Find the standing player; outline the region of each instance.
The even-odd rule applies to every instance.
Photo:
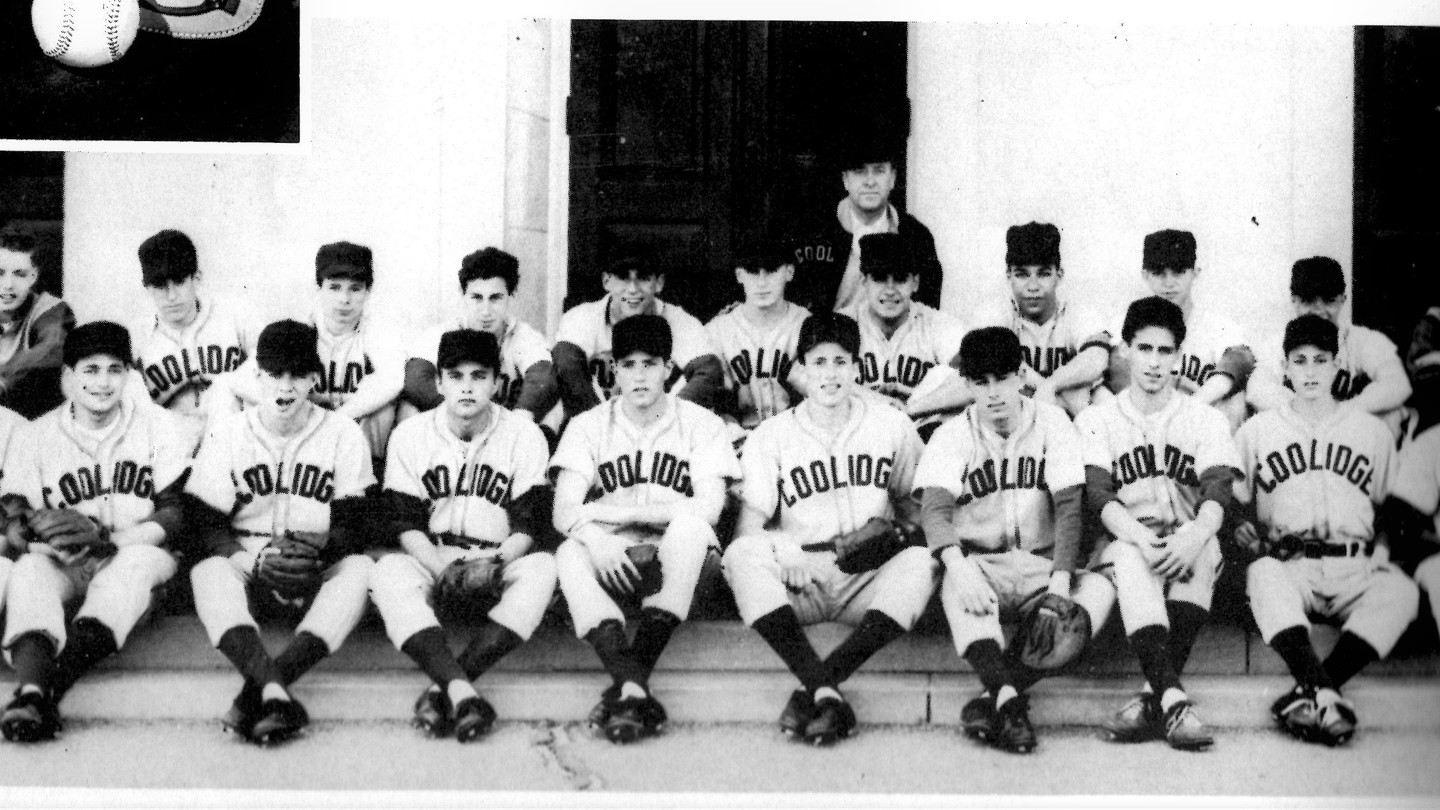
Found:
[[[488,247],[463,257],[458,276],[462,299],[462,315],[457,322],[440,324],[424,332],[413,346],[406,361],[402,408],[412,407],[421,411],[432,410],[444,400],[437,386],[436,350],[443,334],[457,328],[483,331],[494,335],[499,343],[501,364],[497,370],[495,402],[508,410],[521,411],[536,423],[548,414],[558,401],[559,395],[550,349],[543,335],[527,323],[510,314],[519,282],[519,264],[515,257],[494,247]]]
[[[855,394],[855,363],[860,343],[859,328],[847,315],[825,313],[807,318],[799,333],[798,356],[808,370],[811,394],[803,403],[763,423],[748,441],[742,464],[744,503],[737,538],[727,549],[723,564],[742,619],[765,639],[800,682],[780,718],[782,731],[820,745],[849,735],[857,719],[837,687],[885,645],[911,629],[933,594],[938,568],[922,545],[908,546],[886,559],[858,565],[850,551],[862,538],[895,531],[893,523],[918,518],[918,506],[910,496],[914,470],[923,446],[913,424],[900,413]],[[802,625],[839,620],[856,628],[823,662],[802,632]]]
[[[179,491],[192,449],[170,413],[146,406],[138,407],[124,396],[131,358],[129,335],[120,325],[99,320],[74,329],[64,340],[62,383],[69,394],[67,403],[19,429],[11,446],[3,476],[7,541],[18,554],[6,594],[5,654],[16,670],[17,690],[0,717],[0,730],[7,740],[28,742],[53,738],[62,727],[57,706],[62,696],[91,666],[119,649],[151,603],[153,590],[175,576],[177,561],[165,547],[182,525]],[[66,609],[80,600],[79,610],[67,628]]]
[[[309,721],[304,709],[288,692],[289,685],[339,647],[365,613],[371,559],[353,552],[362,495],[374,482],[365,437],[353,421],[315,406],[307,397],[323,373],[313,327],[287,320],[269,324],[260,334],[255,355],[260,396],[258,407],[219,419],[201,444],[186,491],[196,499],[196,519],[210,556],[192,568],[195,607],[211,641],[244,677],[244,685],[224,721],[227,728],[258,744],[278,743],[298,733]],[[302,616],[290,644],[272,660],[260,637],[251,606],[263,615]]]
[[[700,406],[665,393],[664,384],[670,375],[671,339],[668,323],[658,315],[640,314],[614,325],[615,366],[619,396],[572,419],[550,464],[556,478],[554,524],[567,537],[556,553],[559,584],[567,601],[577,635],[590,643],[613,680],[591,718],[603,725],[607,738],[621,744],[655,732],[665,722],[665,711],[649,691],[648,679],[674,628],[688,616],[707,551],[716,544],[715,528],[724,502],[726,481],[741,474],[721,419]],[[626,641],[623,613],[616,596],[642,597],[633,643]],[[635,563],[648,555],[659,561],[658,587],[652,567]]]
[[[229,303],[199,296],[200,275],[195,247],[188,236],[177,230],[162,230],[142,242],[138,250],[143,284],[155,305],[155,314],[137,321],[130,330],[136,350],[136,366],[153,401],[177,413],[196,417],[198,430],[209,417],[239,410],[229,378],[252,353],[259,329],[249,316],[236,311]]]
[[[979,319],[979,326],[1003,326],[1015,332],[1020,339],[1025,359],[1025,368],[1037,400],[1062,406],[1073,417],[1091,403],[1091,394],[1101,382],[1109,363],[1110,339],[1103,322],[1088,309],[1058,298],[1057,289],[1064,276],[1060,250],[1060,232],[1055,225],[1034,222],[1009,227],[1006,234],[1006,273],[1013,299],[985,312]]]
[[[673,370],[664,387],[669,392],[683,377],[686,381],[679,394],[682,398],[712,409],[723,387],[724,372],[702,324],[687,311],[658,299],[665,286],[665,274],[654,266],[650,257],[636,253],[623,256],[609,265],[601,277],[607,294],[597,301],[577,305],[562,316],[552,352],[567,420],[620,393],[612,350],[612,329],[625,319],[642,314],[656,315],[666,321],[673,338]]]
[[[543,435],[530,419],[491,402],[501,387],[502,352],[493,332],[462,329],[442,334],[436,353],[443,406],[399,426],[392,435],[387,456],[385,491],[404,553],[386,555],[375,564],[370,581],[370,592],[395,646],[415,661],[434,683],[417,700],[415,723],[433,736],[452,734],[465,743],[489,731],[496,712],[475,690],[472,682],[534,633],[557,587],[553,555],[531,551],[547,529],[544,518],[551,492],[545,475],[549,452]],[[451,651],[437,612],[449,620],[483,613],[478,635],[457,658]],[[473,593],[464,586],[468,566],[483,565],[490,573]]]
[[[1402,414],[1401,409],[1413,391],[1395,344],[1381,332],[1358,325],[1343,323],[1341,316],[1346,297],[1344,274],[1338,262],[1331,258],[1317,256],[1298,261],[1293,265],[1290,288],[1294,317],[1313,313],[1336,325],[1339,336],[1339,349],[1334,359],[1337,369],[1333,392],[1336,399],[1378,416],[1398,435]],[[1285,354],[1281,348],[1282,338],[1277,335],[1258,357],[1256,372],[1250,383],[1246,398],[1256,410],[1267,410],[1283,406],[1295,397],[1293,386],[1281,373]]]
[[[48,293],[34,290],[40,271],[36,261],[39,248],[36,236],[28,230],[7,226],[0,233],[0,407],[9,407],[28,419],[33,419],[60,404],[65,398],[59,385],[65,336],[75,325],[75,315],[66,303]]]
[[[1005,750],[1027,754],[1037,741],[1028,717],[1026,690],[1041,675],[1005,652],[1002,623],[1062,600],[1073,600],[1087,616],[1091,636],[1098,633],[1114,604],[1114,590],[1104,576],[1075,569],[1080,558],[1084,474],[1081,436],[1060,408],[1023,397],[1022,352],[1017,335],[1003,327],[984,327],[966,334],[960,350],[961,370],[976,393],[975,405],[937,429],[920,460],[913,485],[922,498],[922,518],[927,541],[945,569],[939,595],[958,652],[972,665],[986,691],[964,707],[961,720],[967,732]]]
[[[1336,401],[1334,394],[1338,329],[1322,316],[1304,315],[1287,324],[1283,346],[1286,356],[1284,371],[1297,389],[1293,403],[1252,416],[1237,433],[1243,477],[1235,483],[1238,502],[1253,505],[1253,522],[1245,521],[1234,531],[1237,544],[1258,557],[1246,570],[1246,588],[1252,612],[1263,639],[1284,659],[1297,683],[1271,707],[1279,725],[1300,738],[1339,746],[1350,739],[1356,729],[1355,707],[1341,696],[1340,688],[1366,665],[1387,655],[1419,610],[1416,585],[1390,563],[1387,540],[1376,521],[1376,505],[1382,503],[1395,478],[1397,462],[1392,434],[1377,417]],[[1311,643],[1309,615],[1343,621],[1341,638],[1322,666]]]
[[[1131,385],[1115,397],[1082,411],[1074,421],[1086,441],[1087,504],[1113,539],[1103,550],[1098,569],[1110,577],[1117,591],[1122,623],[1147,680],[1143,693],[1119,711],[1107,727],[1114,739],[1128,743],[1164,737],[1172,747],[1190,750],[1214,744],[1197,717],[1179,679],[1199,631],[1207,618],[1222,559],[1216,534],[1231,498],[1238,456],[1224,415],[1175,390],[1171,370],[1187,332],[1180,307],[1155,296],[1130,304],[1121,335],[1132,373]]]
[[[801,326],[810,312],[786,299],[786,290],[794,275],[794,261],[779,246],[768,244],[740,258],[734,276],[744,292],[744,302],[739,306],[712,319],[706,326],[711,343],[719,353],[724,369],[727,398],[732,391],[735,399],[720,411],[725,421],[749,432],[765,420],[789,408],[797,397],[788,380],[797,356],[796,346]]]

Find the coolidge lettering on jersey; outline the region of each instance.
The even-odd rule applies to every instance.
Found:
[[[994,459],[987,459],[984,464],[969,472],[966,478],[969,491],[961,495],[957,502],[957,506],[964,506],[977,498],[982,498],[999,491],[1022,489],[1032,489],[1049,490],[1045,477],[1045,458],[1022,457],[1001,459],[998,475]]]
[[[190,349],[183,349],[177,354],[169,354],[154,363],[146,365],[144,373],[153,397],[174,387],[181,386],[206,375],[214,375],[235,370],[242,364],[245,358],[242,348],[211,345],[195,348],[193,362]]]
[[[750,383],[751,379],[773,379],[784,380],[793,366],[793,359],[786,353],[762,348],[758,349],[754,363],[752,364],[750,349],[743,349],[729,359],[729,364],[738,382],[743,385]]]
[[[1112,478],[1117,487],[1132,484],[1141,478],[1167,477],[1185,486],[1198,486],[1199,480],[1194,468],[1195,458],[1168,444],[1164,448],[1164,466],[1157,465],[1156,448],[1152,445],[1141,445],[1126,453],[1112,464]]]
[[[1373,478],[1372,462],[1366,455],[1357,453],[1347,446],[1330,442],[1325,445],[1322,456],[1318,440],[1311,440],[1308,456],[1299,442],[1292,443],[1285,448],[1284,452],[1272,451],[1256,466],[1256,483],[1267,494],[1293,476],[1312,471],[1329,471],[1342,477],[1368,495]],[[1269,481],[1265,476],[1267,470],[1271,476]]]
[[[153,471],[150,465],[139,465],[129,460],[115,462],[107,481],[99,464],[62,474],[58,480],[58,489],[64,505],[73,506],[81,502],[113,494],[149,498],[153,493]],[[58,508],[52,498],[56,488],[47,486],[42,488],[42,496],[46,508]]]
[[[880,490],[888,487],[894,464],[893,457],[882,457],[877,460],[866,454],[852,454],[847,457],[843,473],[836,457],[831,455],[827,460],[818,459],[808,464],[794,467],[778,481],[780,495],[786,507],[793,506],[798,500],[852,486],[874,486]]]
[[[1024,362],[1044,377],[1047,377],[1057,369],[1070,362],[1076,356],[1077,352],[1069,347],[1047,347],[1043,348],[1026,345],[1022,345]]]
[[[900,355],[894,358],[894,370],[890,361],[881,365],[873,353],[866,352],[861,357],[857,382],[863,385],[869,385],[877,382],[897,384],[912,388],[918,385],[928,372],[936,363],[905,355]]]
[[[445,465],[438,465],[421,475],[421,480],[429,498],[433,501],[451,497],[479,497],[499,506],[506,506],[510,500],[510,480],[508,476],[497,472],[488,464],[473,465],[461,464],[452,490],[450,468]]]
[[[613,493],[618,489],[647,484],[670,488],[688,497],[693,497],[693,488],[689,473],[690,466],[688,460],[681,460],[669,453],[645,453],[637,450],[632,456],[627,455],[599,464],[598,471],[601,484],[607,493]]]
[[[310,464],[297,464],[287,472],[285,463],[281,462],[272,469],[271,465],[259,464],[246,469],[241,476],[251,494],[243,494],[237,499],[246,504],[255,496],[266,497],[272,494],[288,494],[311,499],[327,504],[333,497],[333,471],[322,470]]]
[[[349,394],[356,391],[360,382],[366,375],[373,374],[375,370],[372,362],[366,357],[363,365],[355,362],[346,363],[342,376],[338,363],[330,362],[326,373],[321,379],[316,389],[318,393]]]

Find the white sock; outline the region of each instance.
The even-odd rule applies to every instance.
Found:
[[[291,697],[283,686],[277,682],[270,682],[263,687],[262,694],[262,699],[267,701],[272,700],[290,701]]]
[[[23,685],[20,690],[20,694],[43,694],[41,687],[36,684],[27,683]]]
[[[1322,688],[1317,690],[1316,701],[1318,706],[1333,706],[1335,702],[1342,697],[1337,690],[1329,688]]]
[[[648,696],[644,688],[632,681],[626,681],[621,687],[619,696],[623,699],[642,699]]]
[[[446,692],[452,706],[457,706],[467,698],[476,697],[477,693],[473,686],[467,681],[457,679],[451,681],[446,688]]]
[[[1175,687],[1171,687],[1166,690],[1161,698],[1161,708],[1167,713],[1176,703],[1189,699],[1184,691]]]
[[[836,689],[828,686],[824,686],[815,690],[814,697],[814,701],[817,703],[823,699],[829,698],[841,701],[843,702],[843,698]]]
[[[1018,692],[1012,685],[1006,684],[1001,687],[997,690],[995,704],[997,709],[1013,698],[1018,697]]]

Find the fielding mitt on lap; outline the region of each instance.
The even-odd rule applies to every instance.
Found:
[[[658,556],[658,546],[651,543],[639,543],[628,548],[626,554],[636,569],[638,577],[632,580],[633,598],[643,599],[658,593],[664,584],[661,563]],[[625,593],[611,592],[615,598],[627,597]]]
[[[110,540],[110,531],[90,517],[70,509],[44,509],[36,512],[28,520],[29,529],[33,536],[32,542],[47,543],[53,550],[74,553],[87,549],[97,556],[106,556],[115,552],[116,548]]]
[[[257,555],[252,573],[254,582],[278,602],[288,606],[298,607],[307,602],[321,587],[323,565],[320,558],[321,550],[328,539],[323,534],[304,532],[287,532],[282,536],[272,539]]]
[[[465,617],[480,604],[487,610],[501,594],[503,563],[498,554],[487,554],[483,556],[458,559],[449,564],[436,580],[433,595],[437,612],[449,617]]]
[[[1047,592],[1038,601],[1033,609],[1022,619],[1015,643],[1020,650],[1019,659],[1023,665],[1039,671],[1051,671],[1061,668],[1078,656],[1088,642],[1091,631],[1089,616],[1084,609],[1068,598]]]
[[[871,519],[856,531],[836,536],[834,543],[837,557],[836,564],[840,571],[847,574],[854,574],[877,569],[906,548],[925,544],[923,531],[919,526],[900,520],[888,520],[876,517]]]

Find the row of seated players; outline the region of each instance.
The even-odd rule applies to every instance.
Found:
[[[1132,303],[1119,333],[1133,382],[1120,394],[1083,411],[1073,424],[1061,408],[1026,397],[1022,343],[1005,327],[976,328],[962,339],[957,363],[976,401],[923,444],[912,419],[856,389],[863,329],[845,314],[813,314],[800,325],[795,354],[807,377],[807,399],[757,426],[738,460],[721,418],[664,390],[674,361],[672,328],[662,316],[638,313],[613,326],[618,396],[573,418],[553,455],[532,419],[491,402],[500,387],[502,348],[492,333],[452,329],[436,342],[440,407],[395,429],[378,505],[365,434],[355,422],[309,401],[323,371],[314,328],[288,320],[266,326],[256,342],[256,407],[214,420],[197,450],[173,413],[125,396],[133,354],[127,330],[103,320],[73,329],[63,343],[65,403],[34,422],[13,424],[4,463],[7,560],[4,649],[19,682],[0,724],[7,740],[50,739],[60,730],[59,700],[84,672],[122,646],[158,587],[179,571],[175,551],[201,552],[190,573],[196,610],[211,639],[244,678],[226,725],[259,744],[290,739],[309,722],[290,685],[342,643],[373,599],[393,641],[433,681],[416,702],[417,724],[466,741],[486,733],[496,716],[473,682],[534,632],[559,583],[577,635],[591,644],[613,681],[590,717],[616,743],[658,732],[667,718],[649,679],[675,627],[689,615],[731,483],[741,511],[722,566],[740,615],[777,653],[800,683],[781,715],[781,728],[815,744],[846,737],[857,722],[839,687],[873,654],[910,628],[937,592],[954,642],[985,688],[961,716],[967,732],[1011,752],[1035,748],[1024,691],[1044,672],[1006,650],[1000,621],[1027,614],[1039,626],[1076,607],[1093,637],[1118,603],[1123,628],[1147,678],[1143,692],[1107,723],[1116,740],[1164,739],[1179,749],[1213,744],[1179,680],[1226,554],[1244,568],[1249,603],[1263,637],[1289,664],[1297,684],[1273,706],[1277,721],[1299,738],[1340,745],[1355,732],[1356,713],[1339,688],[1368,663],[1386,655],[1418,612],[1418,587],[1388,561],[1389,545],[1414,546],[1437,507],[1432,431],[1399,455],[1385,423],[1333,396],[1339,330],[1326,318],[1306,314],[1288,324],[1282,344],[1295,402],[1253,418],[1233,437],[1221,412],[1177,390],[1171,370],[1189,331],[1181,307],[1157,296]],[[470,593],[470,610],[485,615],[474,642],[455,656],[441,627],[434,594],[478,555],[502,562],[500,579]],[[846,555],[878,525],[922,525],[921,541],[860,565]],[[252,609],[277,605],[300,612],[293,639],[273,658],[261,642]],[[286,538],[320,548],[306,592],[273,573]],[[819,620],[853,624],[854,632],[822,661],[800,629]],[[1342,621],[1341,642],[1322,664],[1308,639],[1311,615]],[[85,545],[56,546],[42,532],[60,514],[84,515]],[[388,525],[403,553],[364,553],[377,524]],[[660,574],[641,573],[634,547],[653,547]],[[631,635],[618,598],[642,596]],[[81,602],[72,622],[62,608]]]

